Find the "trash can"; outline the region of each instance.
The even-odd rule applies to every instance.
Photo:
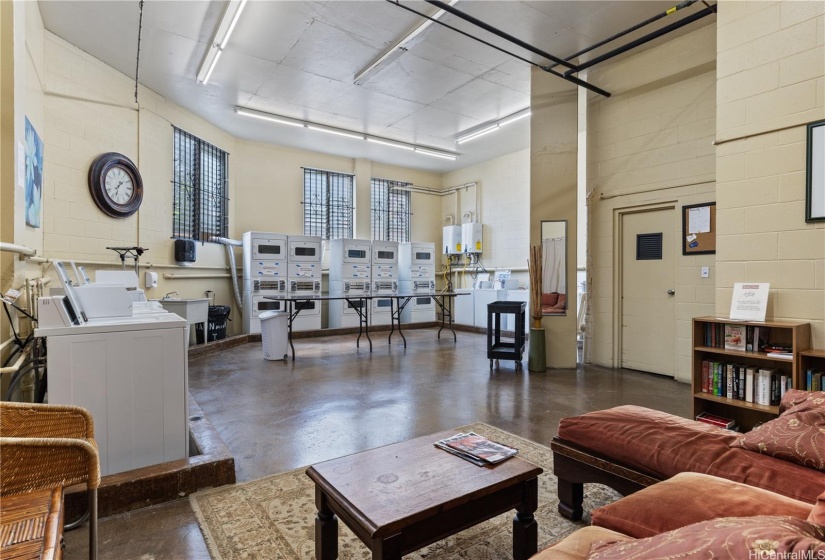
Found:
[[[207,342],[212,342],[217,340],[221,340],[226,338],[227,321],[231,320],[229,317],[231,310],[231,306],[208,306]],[[203,324],[196,324],[196,342],[200,344],[204,342]]]
[[[276,311],[268,311],[263,313],[259,316],[261,327],[262,342],[264,357],[267,360],[287,360],[288,329],[287,324],[288,313]]]

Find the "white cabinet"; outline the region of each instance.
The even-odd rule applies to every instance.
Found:
[[[117,324],[112,321],[65,328],[37,329],[36,336],[48,336],[48,399],[50,403],[78,405],[88,409],[94,418],[95,438],[99,447],[102,476],[183,458],[188,455],[187,382],[187,330],[185,321],[173,314],[163,314],[167,317],[149,316],[141,322],[135,319],[124,324]]]

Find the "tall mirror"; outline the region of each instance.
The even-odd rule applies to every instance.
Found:
[[[567,220],[558,220],[554,221],[541,221],[542,264],[542,315],[566,315],[568,306],[566,279],[566,266],[567,252],[566,248],[567,226]]]

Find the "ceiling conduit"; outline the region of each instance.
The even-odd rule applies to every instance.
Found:
[[[407,6],[400,4],[400,0],[385,0],[388,2],[419,16],[434,22],[442,26],[510,56],[539,68],[551,74],[560,78],[606,97],[611,97],[610,93],[604,90],[573,76],[566,76],[559,72],[557,72],[495,45],[489,42],[474,36],[457,28],[438,20]]]

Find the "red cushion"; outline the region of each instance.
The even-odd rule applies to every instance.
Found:
[[[637,538],[644,538],[698,522],[724,517],[734,517],[760,515],[780,515],[806,519],[812,511],[811,505],[769,491],[704,474],[685,472],[641,490],[612,503],[592,511],[591,518],[593,524]]]
[[[642,407],[627,405],[560,420],[558,436],[562,439],[658,478],[665,479],[684,471],[700,472],[770,490],[789,497],[813,504],[825,485],[825,476],[822,472],[768,456],[728,446],[740,435],[731,431]]]
[[[796,518],[776,516],[759,516],[755,517],[724,518],[698,523],[648,538],[628,541],[594,543],[587,559],[596,560],[687,558],[694,559],[716,558],[733,559],[764,558],[825,558],[825,528]]]
[[[542,293],[542,306],[555,306],[559,299],[559,292],[552,292],[550,293]]]

